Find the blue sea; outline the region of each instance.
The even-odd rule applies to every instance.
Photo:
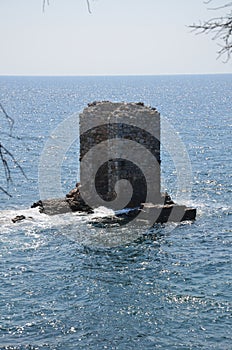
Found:
[[[25,173],[25,178],[16,163],[9,161],[13,183],[7,185],[2,163],[0,167],[0,186],[8,190],[12,198],[0,191],[0,350],[11,350],[128,349],[196,350],[201,349],[232,350],[232,263],[231,144],[232,109],[232,75],[220,75],[79,77],[0,77],[0,101],[6,112],[14,121],[13,129],[0,109],[0,143],[9,150]],[[90,224],[88,216],[72,213],[50,217],[40,213],[37,208],[30,209],[31,204],[40,199],[39,169],[44,148],[49,140],[53,140],[60,125],[75,113],[80,113],[89,103],[96,100],[142,102],[157,108],[161,115],[161,126],[169,124],[179,143],[172,142],[171,153],[162,140],[165,136],[165,129],[161,132],[162,189],[184,204],[197,208],[196,221],[173,224],[155,225],[145,233],[132,227],[96,227]],[[74,187],[79,175],[79,140],[75,139],[63,155],[57,147],[57,156],[62,158],[60,173],[62,190],[64,194]],[[188,174],[188,188],[178,197],[180,183],[173,154],[180,143],[184,146],[189,161]],[[101,206],[93,215],[101,217],[107,214],[109,210]],[[26,220],[14,224],[11,220],[17,215],[26,215]],[[52,176],[47,179],[48,184],[52,182]],[[58,195],[54,187],[54,198]],[[181,179],[186,179],[183,171]]]

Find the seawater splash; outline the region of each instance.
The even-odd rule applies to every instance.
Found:
[[[73,213],[72,212],[60,215],[50,216],[39,212],[38,208],[29,209],[7,210],[0,211],[0,223],[1,227],[0,236],[0,240],[5,242],[14,240],[14,236],[21,232],[22,241],[22,245],[30,248],[30,240],[33,247],[36,247],[45,242],[49,235],[54,233],[65,235],[68,239],[76,242],[81,245],[87,246],[108,248],[126,245],[139,239],[144,237],[143,229],[137,226],[133,227],[121,226],[117,222],[107,225],[101,224],[101,219],[108,218],[114,218],[116,214],[124,214],[130,211],[130,209],[126,209],[119,211],[114,211],[105,207],[99,207],[94,210],[93,214],[85,214],[77,212]],[[162,226],[164,232],[168,233],[180,224],[175,223],[169,223]],[[161,225],[156,225],[147,233],[154,235],[160,230]],[[27,218],[13,224],[12,219],[18,215],[23,215]],[[19,241],[17,245],[21,245]],[[37,239],[37,243],[34,241]]]
[[[95,209],[93,214],[87,216],[87,214],[80,212],[70,212],[66,214],[56,215],[51,216],[46,214],[40,213],[38,208],[23,209],[11,210],[4,210],[0,211],[0,224],[2,229],[0,234],[3,234],[6,229],[13,229],[15,226],[18,230],[19,225],[24,228],[29,227],[44,228],[55,227],[59,227],[66,224],[74,224],[79,221],[84,223],[88,221],[88,218],[97,217],[101,218],[102,217],[110,216],[115,214],[113,210],[104,207],[100,207]],[[24,215],[26,219],[14,224],[11,220],[18,215]]]
[[[140,231],[132,231],[128,232],[128,229],[114,225],[111,227],[97,227],[91,223],[92,221],[107,217],[113,217],[116,213],[112,210],[104,207],[100,207],[95,209],[94,213],[89,215],[81,213],[70,213],[59,215],[50,216],[40,213],[37,208],[31,209],[6,210],[0,211],[0,221],[1,229],[0,234],[1,240],[7,241],[11,241],[14,235],[20,231],[23,236],[32,236],[35,238],[39,238],[52,232],[56,232],[61,233],[70,239],[83,245],[92,246],[112,247],[113,246],[122,245],[135,240],[142,235]],[[14,224],[11,220],[18,215],[23,215],[27,218]]]
[[[70,240],[74,241],[81,245],[87,246],[108,248],[125,245],[144,237],[143,230],[138,227],[122,227],[118,223],[106,225],[96,224],[101,223],[101,219],[108,218],[112,218],[117,214],[124,214],[130,211],[130,209],[126,209],[119,211],[114,211],[105,207],[99,207],[95,209],[93,214],[73,213],[72,212],[60,215],[50,216],[39,212],[38,208],[28,209],[6,210],[0,211],[0,223],[1,227],[0,234],[0,240],[3,242],[14,240],[14,236],[20,231],[23,238],[27,237],[27,240],[22,238],[22,247],[38,247],[45,242],[49,234],[59,233],[65,236]],[[231,207],[216,203],[213,207],[211,203],[203,203],[195,201],[190,201],[183,203],[186,205],[194,205],[198,211],[198,219],[204,219],[205,216],[216,215],[222,216],[231,214]],[[177,227],[186,225],[191,223],[188,222],[184,223],[170,223],[163,225],[156,225],[147,233],[154,235],[162,228],[163,233],[167,234]],[[24,215],[26,219],[13,224],[12,219],[18,215]]]

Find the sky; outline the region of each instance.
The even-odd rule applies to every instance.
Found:
[[[208,35],[197,35],[190,30],[189,25],[215,16],[217,11],[208,9],[210,5],[205,4],[203,0],[89,0],[91,8],[91,15],[88,11],[86,0],[50,0],[50,5],[42,11],[42,0],[0,0],[0,40],[1,44],[0,59],[0,75],[140,75],[232,73],[232,60],[225,64],[222,58],[217,59],[218,44]],[[222,5],[226,0],[212,0],[215,5]]]

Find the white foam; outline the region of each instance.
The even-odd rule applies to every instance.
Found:
[[[58,227],[64,225],[68,223],[75,222],[79,220],[83,220],[86,221],[86,216],[82,215],[82,216],[75,213],[71,213],[59,215],[51,216],[41,213],[40,213],[38,208],[32,208],[30,209],[6,210],[0,211],[0,224],[1,228],[0,230],[0,234],[4,234],[10,230],[14,230],[20,227],[24,229],[30,228],[45,228]],[[25,219],[15,223],[13,223],[12,219],[19,215],[24,215]]]
[[[103,217],[110,216],[114,216],[115,214],[115,212],[111,209],[107,208],[103,206],[101,206],[95,209],[94,210],[94,217],[96,217],[96,216],[100,218]]]

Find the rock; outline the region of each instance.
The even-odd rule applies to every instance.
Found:
[[[79,194],[80,192],[80,184],[78,181],[76,184],[76,188],[72,189],[67,195],[66,193],[66,198],[73,198]]]
[[[74,189],[72,189],[67,195],[66,193],[66,198],[72,198],[78,193],[78,189],[76,188]]]
[[[50,199],[41,201],[42,205],[39,208],[40,213],[43,213],[49,215],[54,215],[63,214],[71,211],[70,208],[70,207],[66,199],[64,198],[56,198],[54,199]]]
[[[99,219],[100,223],[97,219],[92,221],[95,223],[103,224],[116,224],[123,225],[128,222],[135,219],[142,210],[144,220],[153,222],[150,224],[156,223],[175,222],[179,222],[187,220],[195,220],[196,216],[196,209],[187,207],[183,205],[178,205],[173,202],[170,196],[167,192],[161,193],[159,204],[149,203],[140,203],[140,206],[130,210],[126,213],[118,214],[110,218],[108,217]],[[93,208],[89,207],[82,198],[80,192],[80,184],[78,181],[75,188],[70,191],[66,196],[66,198],[62,198],[50,199],[36,202],[32,204],[31,208],[39,207],[39,212],[49,215],[57,215],[72,212],[81,212],[91,214],[94,212]],[[15,222],[21,219],[20,218],[13,221]],[[138,219],[137,223],[142,220]]]
[[[187,207],[185,205],[171,204],[157,205],[150,203],[143,203],[142,206],[142,210],[145,214],[145,218],[147,216],[148,221],[149,220],[153,220],[151,219],[155,218],[155,223],[177,222],[187,221],[191,221],[195,220],[196,216],[196,209]]]
[[[117,214],[113,216],[109,216],[97,218],[93,218],[89,223],[97,227],[105,228],[116,224],[119,226],[127,225],[126,224],[133,220],[135,224],[144,227],[144,225],[150,225],[151,227],[155,224],[162,224],[168,222],[174,222],[191,221],[195,220],[196,216],[196,209],[185,207],[187,206],[173,204],[169,205],[160,205],[149,203],[143,203],[142,208],[137,208],[121,214]],[[137,217],[142,211],[143,217]]]
[[[15,223],[19,221],[21,221],[27,218],[23,215],[17,215],[16,217],[12,219],[12,222]]]
[[[42,207],[42,201],[40,200],[36,202],[34,202],[31,206],[31,208]]]
[[[88,206],[81,197],[80,195],[78,196],[74,196],[73,198],[69,198],[66,200],[68,204],[70,209],[74,212],[78,211],[82,212],[93,213],[93,209]]]
[[[161,202],[165,204],[163,205],[170,204],[175,204],[174,201],[173,202],[170,196],[167,192],[163,192],[165,193],[161,193],[162,202],[161,200]]]
[[[73,212],[78,211],[84,212],[91,213],[93,212],[92,208],[89,207],[82,198],[80,193],[80,189],[81,185],[78,181],[76,184],[76,188],[75,188],[69,192],[66,196],[66,200],[69,206],[69,207]]]
[[[76,189],[71,190],[67,196],[66,194],[66,198],[61,198],[49,199],[36,202],[32,204],[31,208],[39,207],[40,214],[41,213],[43,213],[49,215],[55,215],[62,214],[70,212],[78,212],[93,213],[93,210],[85,203],[80,194],[78,188],[74,188]],[[78,187],[80,186],[78,183]]]
[[[105,228],[115,226],[119,226],[125,224],[125,220],[116,216],[107,216],[105,217],[99,217],[101,218],[95,217],[97,218],[92,218],[89,222],[89,224],[93,225],[95,227],[101,228]]]

